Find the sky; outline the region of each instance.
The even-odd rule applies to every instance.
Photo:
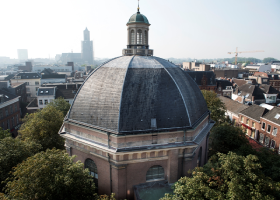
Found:
[[[234,52],[237,46],[239,51],[263,50],[265,52],[239,54],[243,57],[254,57],[262,59],[266,57],[274,57],[280,60],[280,0],[153,0],[140,0],[140,12],[146,16],[150,23],[149,41],[150,49],[154,49],[154,55],[163,58],[180,58],[209,59],[234,57],[227,52]],[[110,58],[120,56],[127,44],[127,29],[126,25],[131,15],[137,12],[137,0],[0,0],[0,56],[6,56],[12,58],[17,58],[17,49],[28,49],[29,58],[54,58],[56,54],[72,52],[81,53],[81,42],[83,38],[83,31],[87,26],[94,44],[94,58]]]

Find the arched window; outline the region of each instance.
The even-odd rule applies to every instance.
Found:
[[[139,29],[137,32],[137,44],[142,44],[142,30]]]
[[[146,177],[146,181],[159,180],[165,179],[164,178],[164,168],[162,166],[158,165],[154,166],[152,166],[147,172]]]
[[[85,164],[85,168],[88,168],[90,172],[90,175],[93,177],[96,189],[98,188],[98,176],[97,167],[93,160],[89,159],[86,159]]]
[[[200,147],[200,148],[197,160],[197,167],[201,167],[202,163],[201,161],[202,157],[202,147]]]
[[[144,36],[144,44],[147,45],[148,44],[147,31],[145,29]]]
[[[131,42],[131,44],[135,44],[135,34],[134,30],[131,30],[130,38]]]

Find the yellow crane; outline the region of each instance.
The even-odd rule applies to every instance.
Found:
[[[261,52],[265,52],[263,50],[251,51],[242,51],[238,52],[238,47],[236,47],[236,52],[228,52],[228,54],[235,54],[235,65],[237,65],[237,58],[239,53],[248,53]]]

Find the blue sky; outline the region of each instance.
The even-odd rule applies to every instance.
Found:
[[[261,50],[266,52],[243,54],[239,56],[263,58],[270,56],[280,59],[280,0],[175,0],[171,1],[165,0],[140,0],[140,10],[150,21],[150,48],[154,50],[155,56],[166,58],[172,57],[179,58],[218,58],[231,57],[226,52],[234,51],[237,46],[240,51]],[[1,0],[0,5],[1,10],[0,15],[1,28],[0,35],[0,56],[17,57],[17,49],[24,48],[28,49],[30,58],[45,57],[53,57],[57,54],[64,52],[80,52],[83,35],[83,31],[87,26],[91,33],[91,38],[94,42],[95,57],[104,58],[109,58],[121,55],[122,49],[126,47],[126,41],[127,33],[126,24],[131,15],[137,11],[137,0],[23,0]]]

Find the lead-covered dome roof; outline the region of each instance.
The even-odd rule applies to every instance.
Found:
[[[208,113],[207,105],[200,90],[197,85],[189,75],[183,72],[180,68],[166,60],[157,57],[135,56],[122,56],[109,61],[90,74],[81,87],[75,98],[68,115],[68,120],[85,125],[117,134],[138,132],[153,131],[176,130],[194,126],[200,122]]]
[[[133,14],[130,18],[127,24],[134,23],[144,23],[149,24],[149,22],[146,16],[140,13],[141,12],[136,12],[138,13]]]

